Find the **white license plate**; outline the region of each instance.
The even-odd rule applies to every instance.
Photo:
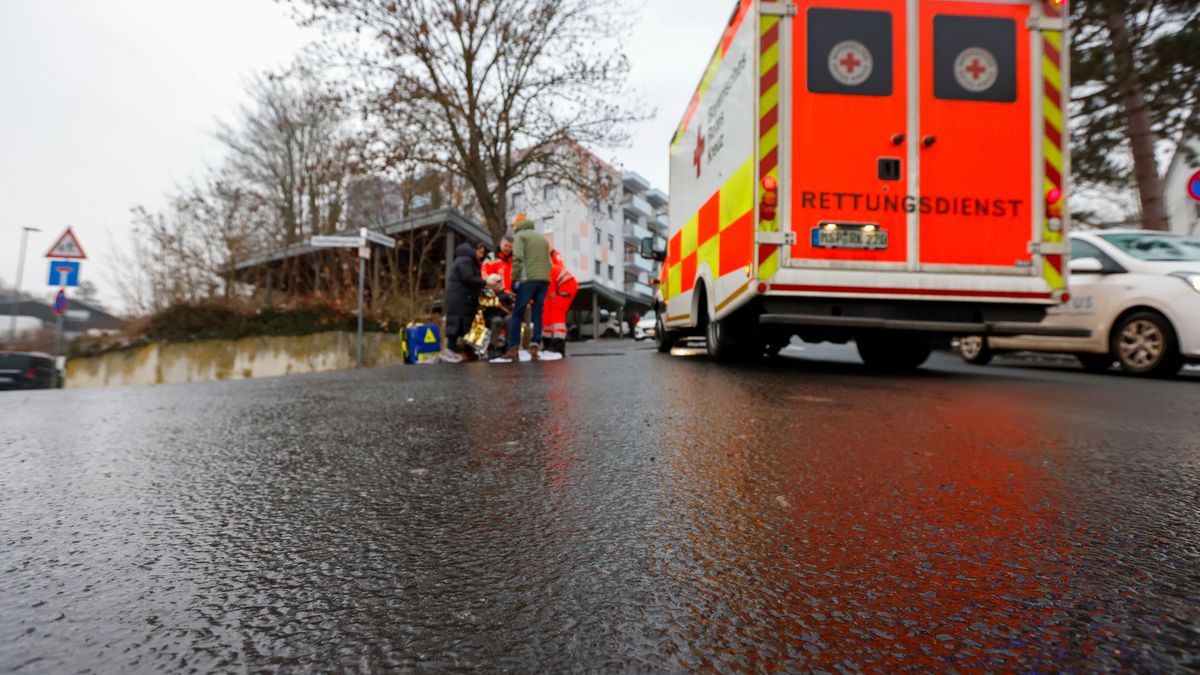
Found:
[[[812,229],[812,246],[817,248],[883,250],[888,248],[888,234],[886,230],[874,229],[869,231],[859,227],[840,227],[836,228],[819,227]]]

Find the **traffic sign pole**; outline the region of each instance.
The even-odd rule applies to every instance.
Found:
[[[59,383],[58,359],[62,352],[62,345],[64,318],[62,314],[58,314],[56,324],[56,331],[54,359],[51,376],[51,389],[58,389]]]
[[[356,361],[357,367],[362,367],[363,363],[363,341],[364,325],[363,326],[364,297],[365,257],[360,255],[359,260],[358,303],[357,329],[356,350]]]
[[[337,235],[333,236],[321,236],[311,237],[309,241],[311,246],[322,248],[358,248],[359,260],[358,297],[357,331],[356,336],[356,367],[363,367],[364,311],[364,296],[366,261],[371,255],[370,247],[371,243],[394,248],[397,242],[394,238],[362,228],[358,237]]]

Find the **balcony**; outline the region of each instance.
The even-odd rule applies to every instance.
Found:
[[[650,185],[647,180],[635,172],[630,171],[623,174],[622,179],[623,184],[626,189],[631,192],[640,193],[650,189]]]
[[[641,273],[652,273],[654,270],[654,261],[642,257],[636,253],[626,253],[624,260],[627,272],[633,271],[637,271]]]
[[[626,214],[634,218],[648,218],[652,216],[654,211],[648,201],[639,195],[633,194],[626,194],[622,201],[622,205]]]
[[[625,292],[630,295],[641,296],[647,300],[651,300],[653,297],[653,289],[647,284],[639,282],[634,282],[626,281],[624,285]]]
[[[666,206],[669,200],[666,194],[655,188],[646,191],[644,195],[649,202],[656,208],[662,208]]]
[[[623,233],[625,240],[635,246],[639,246],[642,239],[654,236],[653,232],[647,228],[630,222],[626,222],[623,229]]]
[[[669,229],[669,222],[667,214],[662,212],[657,212],[647,219],[647,225],[657,233],[666,234]]]

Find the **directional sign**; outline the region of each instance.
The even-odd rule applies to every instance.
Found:
[[[1192,175],[1188,182],[1188,192],[1192,199],[1200,202],[1200,171],[1198,171]]]
[[[52,309],[53,313],[60,316],[66,313],[68,305],[68,301],[65,290],[60,289],[55,299],[54,305]]]
[[[363,228],[360,231],[362,237],[371,242],[385,247],[394,248],[396,244],[396,240],[393,238],[374,231]]]
[[[45,257],[50,258],[57,258],[81,260],[86,259],[87,257],[73,232],[70,226],[66,230],[46,254]]]
[[[47,284],[51,286],[68,287],[75,287],[79,285],[79,281],[80,261],[51,260],[50,265],[49,276]]]
[[[366,245],[364,237],[344,236],[315,236],[310,239],[310,245],[318,247],[335,247],[356,248]]]

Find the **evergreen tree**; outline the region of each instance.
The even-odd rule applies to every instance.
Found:
[[[1179,141],[1182,135],[1200,133],[1200,115],[1196,115],[1200,84],[1200,4],[1193,0],[1077,0],[1071,3],[1073,30],[1072,64],[1074,129],[1072,135],[1073,171],[1076,181],[1085,186],[1127,188],[1132,182],[1136,187],[1141,208],[1142,226],[1148,229],[1169,229],[1156,153]]]

